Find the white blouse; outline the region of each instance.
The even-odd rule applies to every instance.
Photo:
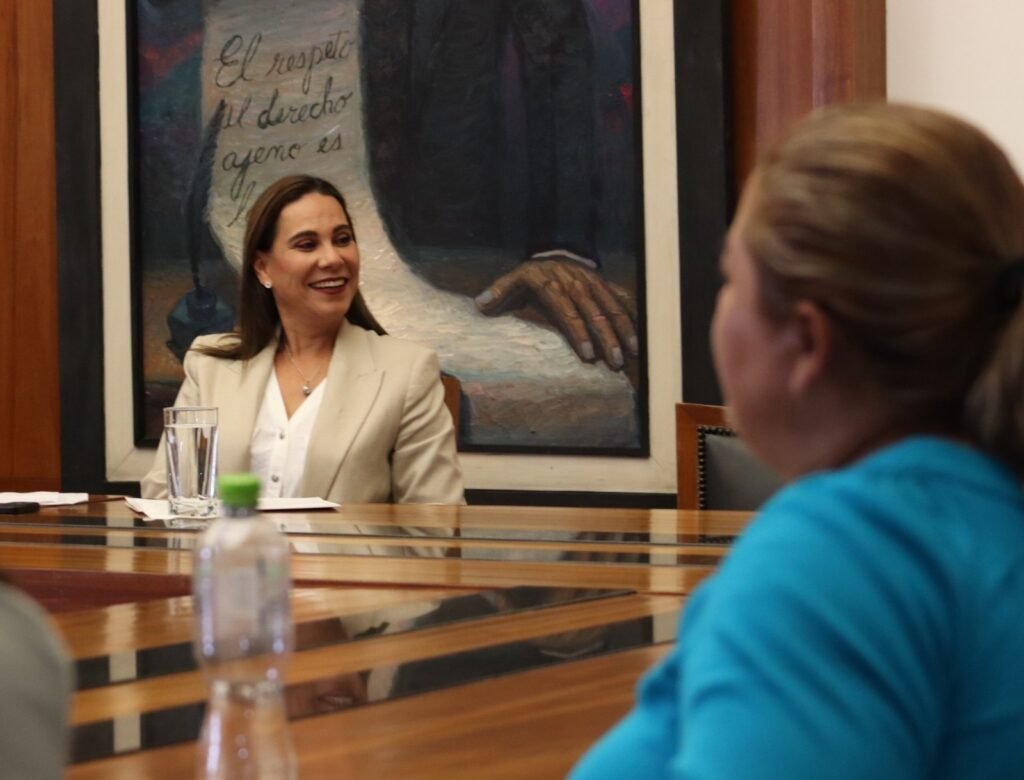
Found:
[[[320,383],[295,411],[289,420],[275,372],[271,370],[263,400],[257,415],[250,443],[250,470],[261,479],[263,497],[298,497],[302,482],[307,449],[324,393],[327,377]]]

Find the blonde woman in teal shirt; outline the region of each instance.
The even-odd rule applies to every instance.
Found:
[[[736,425],[752,450],[793,482],[766,505],[716,575],[697,591],[685,610],[677,646],[640,684],[635,709],[580,760],[571,777],[709,780],[913,778],[999,779],[1024,776],[1024,422],[1024,188],[1004,154],[978,130],[950,116],[904,105],[831,108],[807,120],[758,165],[746,190],[720,262],[724,278],[712,330],[716,367]]]

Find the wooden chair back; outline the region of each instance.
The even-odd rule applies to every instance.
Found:
[[[677,506],[681,509],[700,509],[698,452],[699,448],[699,426],[706,426],[727,429],[726,422],[725,408],[721,406],[685,403],[677,403],[676,409],[677,453]]]
[[[765,465],[756,460],[729,425],[724,407],[709,405],[682,403],[676,406],[677,442],[677,507],[685,509],[709,509],[754,510],[782,485],[782,480]]]
[[[461,382],[455,377],[442,372],[441,379],[444,391],[444,402],[452,417],[455,432],[456,442],[458,443],[460,439],[461,407]]]
[[[444,391],[444,402],[452,417],[455,434],[456,444],[460,441],[461,407],[461,382],[455,377],[442,372],[441,379]],[[449,547],[444,557],[461,558],[461,549],[454,547]],[[459,528],[454,528],[452,537],[459,538],[461,534]]]

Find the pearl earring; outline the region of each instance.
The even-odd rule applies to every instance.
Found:
[[[272,282],[268,281],[264,283],[264,287],[269,290],[272,286]]]

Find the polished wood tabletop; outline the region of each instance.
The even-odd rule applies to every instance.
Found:
[[[669,649],[686,595],[718,564],[750,518],[749,513],[519,507],[375,506],[348,506],[332,511],[267,514],[290,537],[296,646],[287,673],[288,712],[303,777],[479,777],[484,766],[488,777],[561,777],[591,742],[629,708],[638,676]],[[146,520],[119,501],[96,498],[85,505],[44,508],[35,514],[0,517],[0,570],[47,606],[76,663],[79,687],[72,705],[73,750],[69,778],[187,777],[193,772],[196,735],[202,716],[207,686],[192,657],[191,567],[198,531]]]

